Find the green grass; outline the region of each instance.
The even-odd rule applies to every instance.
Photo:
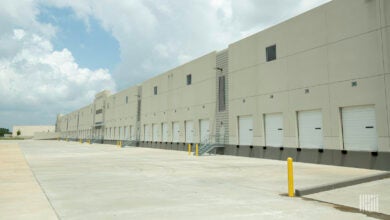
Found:
[[[16,137],[0,137],[0,141],[3,140],[24,140],[24,138]]]

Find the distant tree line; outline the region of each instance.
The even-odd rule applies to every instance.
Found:
[[[0,137],[4,137],[4,134],[13,134],[8,130],[10,129],[4,128],[0,128]]]

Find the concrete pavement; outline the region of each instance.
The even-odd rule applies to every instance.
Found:
[[[85,144],[59,141],[18,141],[19,145],[30,167],[41,187],[41,193],[45,192],[52,206],[60,219],[330,219],[362,219],[373,218],[363,213],[337,209],[331,204],[299,198],[291,198],[280,195],[287,192],[286,164],[282,161],[226,156],[209,156],[199,157],[189,156],[184,152],[132,147],[126,148],[117,148],[113,145]],[[346,179],[379,173],[380,171],[299,163],[294,163],[295,179],[296,188],[313,186],[317,184],[331,183]],[[386,183],[380,183],[369,193],[380,193],[382,198],[388,199],[390,195]],[[349,193],[340,197],[339,203],[348,205],[347,200],[355,200]],[[24,219],[34,219],[34,216],[21,216],[15,211],[12,217]],[[318,201],[326,197],[319,196]],[[387,212],[387,208],[378,211]]]
[[[4,143],[0,141],[0,219],[57,219],[55,212],[52,208],[44,193],[39,185],[25,160],[24,156],[17,144],[14,142]]]

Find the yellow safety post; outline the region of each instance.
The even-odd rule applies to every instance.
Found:
[[[191,144],[188,144],[188,155],[192,154],[191,153]]]
[[[294,188],[293,171],[293,160],[290,156],[287,160],[288,174],[288,196],[290,197],[294,197]]]
[[[196,145],[196,156],[200,155],[199,154],[199,148],[197,143]]]

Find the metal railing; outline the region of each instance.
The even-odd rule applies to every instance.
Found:
[[[228,136],[226,135],[223,136],[219,135],[210,135],[210,136],[201,142],[198,154],[200,156],[206,153],[208,153],[212,150],[218,147],[224,147],[224,145],[228,143]]]

